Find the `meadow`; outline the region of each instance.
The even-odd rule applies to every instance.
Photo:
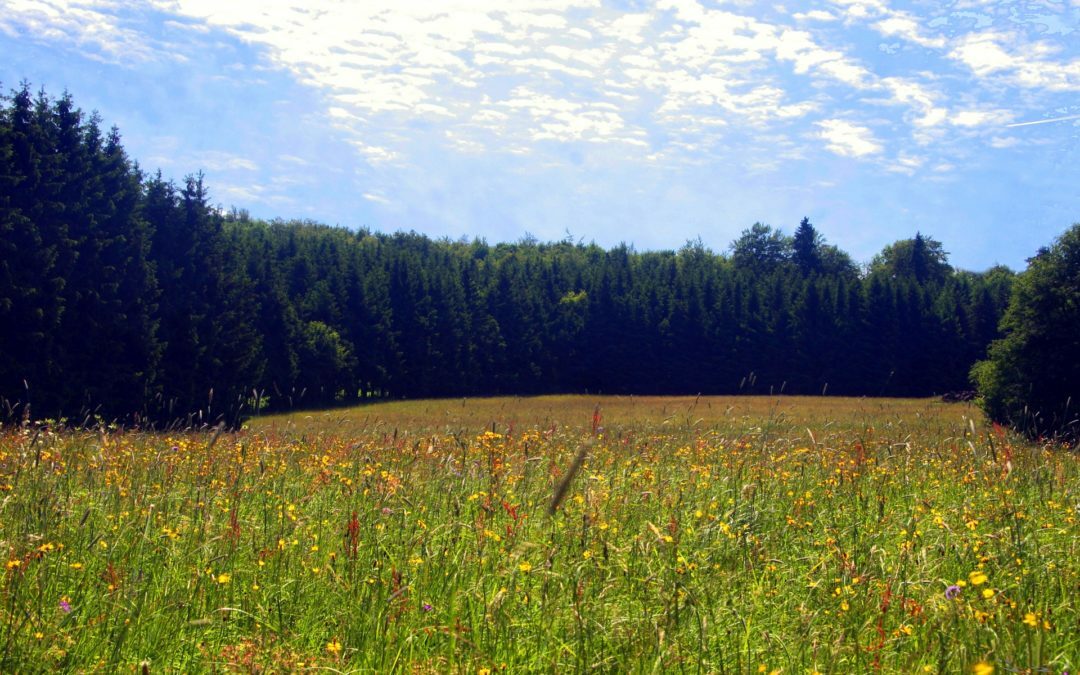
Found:
[[[399,402],[252,419],[238,432],[149,433],[105,427],[80,431],[30,424],[0,430],[0,545],[5,556],[0,604],[0,672],[515,672],[862,673],[1066,673],[1080,668],[1080,455],[1063,447],[1028,442],[986,422],[975,406],[926,400],[766,397],[540,397]]]

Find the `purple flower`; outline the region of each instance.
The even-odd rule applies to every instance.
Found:
[[[425,603],[421,606],[424,612],[429,612],[433,610],[433,606],[429,603]]]
[[[59,603],[60,609],[65,613],[70,613],[72,610],[70,603],[66,600],[61,599]]]
[[[960,586],[956,585],[949,585],[945,591],[945,597],[950,600],[954,599],[960,594],[961,590]]]

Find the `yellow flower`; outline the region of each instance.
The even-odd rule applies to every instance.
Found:
[[[6,564],[6,569],[12,569],[18,567],[22,564],[21,560],[12,559],[14,560],[9,560]]]
[[[216,583],[223,585],[228,584],[231,580],[231,575],[227,573],[220,573],[216,578]]]
[[[1038,617],[1035,613],[1031,612],[1027,612],[1023,620],[1023,623],[1033,628],[1038,628]]]
[[[518,569],[523,573],[527,573],[531,571],[532,567],[531,563],[526,561],[519,564]]]
[[[986,582],[988,578],[986,574],[980,570],[976,570],[969,574],[969,580],[972,585],[978,586]]]
[[[992,675],[994,671],[994,667],[990,664],[985,662],[980,662],[975,664],[972,668],[972,672],[976,675]]]
[[[336,656],[341,652],[342,646],[340,642],[336,640],[334,640],[327,643],[326,650],[330,653]]]
[[[982,596],[986,599],[990,599],[994,597],[995,591],[992,589],[987,588],[982,591]]]

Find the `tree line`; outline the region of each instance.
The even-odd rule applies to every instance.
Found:
[[[804,218],[792,235],[755,223],[720,254],[693,240],[672,251],[638,251],[625,244],[608,249],[578,241],[500,243],[436,240],[414,233],[387,234],[301,222],[263,221],[215,207],[201,174],[176,183],[143,171],[124,151],[117,128],[104,132],[99,117],[82,113],[67,94],[54,100],[23,85],[4,99],[0,115],[0,392],[8,416],[121,418],[126,420],[235,419],[252,411],[338,404],[359,399],[571,392],[626,393],[775,393],[921,396],[968,388],[970,366],[985,356],[1009,300],[1014,274],[1002,266],[978,273],[953,269],[941,243],[921,233],[888,245],[868,265],[859,266]]]

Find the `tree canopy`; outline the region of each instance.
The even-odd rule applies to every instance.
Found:
[[[1012,273],[1001,268],[982,274],[952,270],[940,243],[921,235],[887,245],[866,274],[804,218],[792,236],[760,222],[743,231],[727,255],[711,252],[698,240],[673,251],[637,251],[625,245],[608,249],[571,240],[547,243],[530,238],[514,243],[436,240],[414,233],[387,234],[300,222],[264,221],[214,206],[211,188],[199,173],[178,183],[142,173],[124,152],[118,130],[103,132],[98,117],[83,114],[66,95],[55,101],[23,85],[0,105],[0,393],[8,416],[190,420],[236,419],[254,408],[317,406],[381,397],[417,397],[590,391],[612,393],[823,393],[866,395],[927,395],[968,387],[968,369],[986,353],[1009,296]]]
[[[1030,260],[1028,269],[1017,277],[1012,287],[1012,296],[1001,323],[1005,336],[990,345],[988,358],[974,366],[973,378],[978,383],[982,404],[988,416],[997,421],[1012,424],[1033,436],[1060,435],[1075,439],[1080,435],[1078,407],[1080,391],[1080,243],[1080,224],[1076,224]]]

